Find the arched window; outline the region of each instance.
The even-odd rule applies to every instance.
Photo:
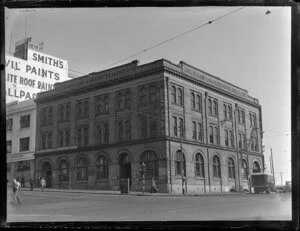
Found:
[[[260,173],[261,171],[259,163],[256,161],[253,163],[253,173]]]
[[[248,178],[248,171],[247,164],[245,160],[242,160],[241,163],[241,171],[242,179],[247,180]]]
[[[196,108],[195,99],[195,94],[193,93],[191,93],[191,103],[192,109],[195,109]]]
[[[107,157],[103,155],[99,155],[96,160],[96,180],[107,179],[108,179],[108,161]]]
[[[182,173],[183,173],[185,177],[185,158],[183,153],[180,150],[176,152],[175,161],[175,167],[176,165],[175,174],[178,175],[182,175]]]
[[[228,177],[231,179],[235,179],[235,169],[234,162],[232,158],[229,158],[228,163]]]
[[[178,88],[178,99],[177,103],[180,105],[183,105],[183,98],[182,89]]]
[[[211,99],[208,99],[208,104],[209,114],[212,114],[212,103]]]
[[[140,105],[143,106],[148,104],[147,96],[147,92],[145,88],[144,87],[140,89]]]
[[[216,156],[214,156],[213,159],[213,177],[216,178],[221,178],[221,175],[220,162],[219,158]]]
[[[227,119],[227,107],[224,103],[223,108],[223,110],[224,118]]]
[[[253,124],[252,121],[252,114],[250,112],[249,115],[250,124],[251,128]]]
[[[176,89],[173,85],[171,88],[171,102],[172,104],[176,104]]]
[[[81,158],[77,160],[77,166],[76,164],[77,174],[77,181],[87,181],[88,179],[88,169],[87,160],[85,158]]]
[[[145,176],[147,178],[158,177],[159,173],[158,159],[158,155],[154,152],[149,150],[148,151],[144,151],[141,155],[140,161],[140,165],[143,161],[146,167],[146,171]]]
[[[201,95],[197,95],[196,100],[196,106],[198,111],[202,111],[202,104]]]
[[[126,91],[125,96],[125,106],[126,108],[130,108],[131,100],[130,96],[130,92],[128,91]]]
[[[157,98],[156,100],[156,90],[155,86],[150,86],[150,102],[151,104],[156,102]]]
[[[68,182],[69,180],[69,165],[67,161],[68,160],[61,160],[59,164],[59,181],[62,182]]]
[[[204,170],[204,161],[203,156],[199,153],[196,154],[195,163],[195,175],[199,177],[203,178],[205,177]]]
[[[253,124],[255,128],[257,127],[257,123],[256,116],[254,113],[253,118]]]
[[[238,108],[237,112],[237,116],[239,124],[241,121],[240,114],[240,110]]]
[[[214,115],[217,115],[218,113],[217,106],[217,102],[218,101],[214,100],[213,105],[213,111]]]

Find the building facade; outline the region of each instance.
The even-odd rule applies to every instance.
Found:
[[[13,178],[20,178],[20,180],[23,176],[28,185],[30,178],[34,179],[34,156],[35,150],[36,118],[36,103],[32,100],[29,100],[21,102],[14,102],[7,104],[6,109],[6,124],[7,130],[6,135],[7,139],[6,143],[7,149],[7,178],[12,182]]]
[[[151,178],[155,180],[160,192],[175,194],[193,194],[249,190],[249,173],[264,171],[264,158],[262,152],[262,130],[261,107],[257,99],[250,97],[247,91],[182,62],[177,65],[163,59],[139,66],[137,61],[100,72],[95,73],[65,82],[56,84],[54,90],[39,93],[36,100],[37,106],[36,167],[36,177],[45,177],[49,187],[64,188],[97,189],[119,190],[121,179],[129,179],[131,191],[142,191],[143,177],[141,170],[141,162],[146,165],[145,182],[145,190],[150,192]]]

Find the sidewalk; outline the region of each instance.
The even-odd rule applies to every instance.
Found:
[[[132,191],[128,193],[121,193],[120,191],[104,190],[90,190],[72,189],[68,189],[48,188],[44,188],[44,192],[54,192],[71,193],[75,193],[94,194],[98,194],[119,195],[123,195],[144,196],[212,196],[235,195],[248,194],[250,193],[240,192],[229,192],[215,193],[195,194],[183,194],[185,195],[179,194],[158,193],[140,192]],[[26,187],[25,188],[21,188],[21,191],[30,191],[30,188]],[[42,188],[34,188],[32,192],[36,191],[40,192]]]

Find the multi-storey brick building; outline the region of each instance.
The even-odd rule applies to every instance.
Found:
[[[137,61],[61,83],[56,84],[55,90],[39,93],[37,99],[37,136],[36,167],[37,177],[45,176],[49,187],[60,187],[90,189],[103,189],[118,190],[120,186],[120,179],[129,178],[131,191],[142,191],[141,162],[145,163],[147,169],[146,180],[146,191],[150,191],[151,179],[154,178],[160,191],[168,193],[190,193],[223,192],[233,189],[237,190],[248,189],[248,177],[250,173],[264,170],[264,158],[262,152],[262,130],[261,107],[256,99],[249,96],[247,91],[182,62],[177,65],[163,59],[139,66]]]

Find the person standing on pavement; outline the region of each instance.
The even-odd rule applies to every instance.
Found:
[[[33,179],[31,178],[29,182],[30,186],[30,191],[33,191]]]
[[[46,182],[44,178],[42,178],[40,184],[41,182],[41,187],[42,193],[44,190],[45,185],[46,187]]]
[[[13,190],[14,200],[17,200],[19,204],[20,202],[21,204],[21,201],[19,195],[20,186],[21,186],[20,182],[15,179],[17,178],[14,178],[13,185]]]
[[[151,193],[155,193],[159,191],[156,185],[154,178],[152,178],[152,184],[151,189]]]

